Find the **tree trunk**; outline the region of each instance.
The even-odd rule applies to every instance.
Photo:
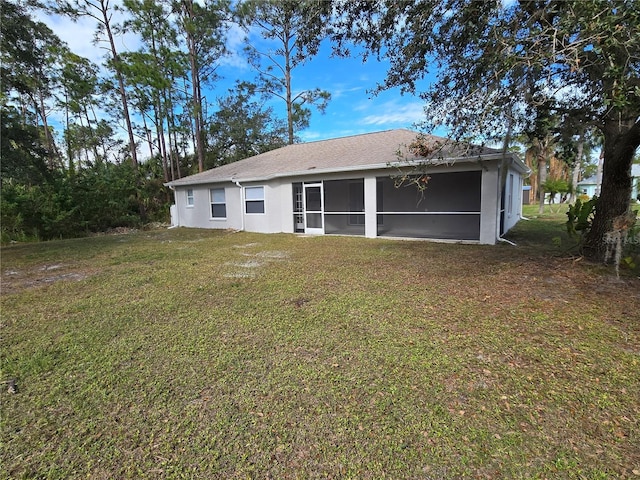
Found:
[[[164,135],[164,122],[160,110],[160,100],[158,95],[154,102],[154,114],[156,131],[156,135],[158,143],[158,149],[162,164],[164,181],[167,182],[175,179],[169,177],[169,171],[167,157],[166,145]]]
[[[287,109],[288,131],[288,144],[291,145],[294,143],[294,136],[293,113],[293,109],[291,87],[291,71],[288,57],[286,60],[286,71],[285,75],[286,87],[286,101]]]
[[[75,168],[72,156],[70,138],[67,134],[65,140],[66,145],[66,149],[68,164],[68,171],[71,176],[75,173]],[[69,132],[70,121],[69,108],[68,94],[65,88],[64,96],[65,94],[65,131]]]
[[[191,72],[192,100],[192,106],[194,126],[195,147],[199,172],[204,172],[204,155],[203,118],[202,97],[200,83],[200,69],[198,63],[198,55],[196,47],[196,43],[192,33],[189,28],[185,28],[185,33]],[[192,0],[186,0],[182,2],[185,15],[188,19],[187,23],[194,23],[194,17],[193,4]]]
[[[529,197],[529,204],[534,205],[537,198],[538,186],[538,178],[536,158],[535,152],[533,148],[529,147],[525,153],[525,164],[530,168],[531,172],[529,179],[530,189],[528,193]]]
[[[203,127],[202,101],[199,83],[199,78],[197,70],[197,65],[195,57],[190,52],[190,57],[192,73],[192,95],[194,127],[194,132],[196,153],[198,161],[198,166],[199,172],[204,172],[204,150]]]
[[[39,111],[42,120],[44,133],[48,154],[48,164],[50,168],[53,168],[54,166],[53,160],[60,158],[56,145],[49,129],[43,95],[40,91],[37,92],[38,98],[38,102],[34,102],[37,111]]]
[[[134,135],[129,113],[127,96],[123,76],[120,70],[120,63],[119,58],[111,30],[110,25],[110,19],[108,13],[108,7],[103,0],[100,2],[103,18],[103,23],[110,45],[115,73],[118,81],[119,91],[123,107],[123,114],[126,124],[129,140],[132,163],[135,170],[138,170],[138,164],[137,153]]]
[[[578,183],[580,179],[580,175],[584,145],[584,134],[581,134],[578,141],[577,148],[576,158],[574,164],[572,172],[571,188],[570,197],[570,202],[575,203],[577,199],[579,194],[578,189]]]
[[[88,126],[88,130],[92,137],[92,147],[94,156],[97,163],[100,157],[94,131],[92,125],[86,103],[82,108]],[[103,142],[102,136],[98,139],[102,145],[103,154],[103,158],[106,162],[107,158],[107,151],[104,145],[104,140]],[[97,129],[98,125],[98,121],[94,110],[93,114],[94,118],[94,122]],[[81,116],[80,121],[82,122]]]
[[[285,65],[285,88],[288,129],[288,144],[291,145],[294,143],[294,118],[291,82],[291,73],[292,69],[291,62],[291,49],[289,43],[291,38],[289,30],[285,28],[283,33],[284,39],[283,45],[284,49]]]
[[[604,156],[601,191],[596,206],[596,212],[585,242],[584,253],[587,257],[596,260],[603,260],[606,252],[606,234],[611,231],[613,219],[624,214],[629,210],[632,187],[631,167],[635,150],[640,144],[640,122],[636,123],[632,120],[625,121],[618,118],[607,117],[603,128],[604,142]]]
[[[538,181],[539,201],[539,205],[538,214],[544,214],[544,208],[545,194],[544,185],[547,179],[547,159],[546,155],[547,155],[546,149],[541,148],[538,154]]]

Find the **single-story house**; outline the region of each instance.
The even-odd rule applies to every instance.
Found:
[[[599,185],[596,174],[592,176],[584,179],[577,183],[577,193],[581,195],[586,195],[591,198],[591,197],[595,196]]]
[[[400,129],[291,145],[167,183],[176,196],[172,209],[172,226],[230,229],[267,233],[286,232],[290,233],[358,235],[368,237],[405,237],[493,244],[521,218],[522,177],[530,171],[515,154],[485,147],[465,147],[448,142],[444,138],[429,136],[424,137],[438,147],[432,158],[416,156],[409,147],[419,134],[411,130]],[[399,171],[425,181],[426,189],[419,189],[413,184],[396,185]]]

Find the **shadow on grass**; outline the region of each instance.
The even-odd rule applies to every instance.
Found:
[[[574,256],[579,254],[579,238],[569,235],[565,224],[567,220],[566,211],[569,206],[555,206],[551,210],[547,205],[543,214],[538,214],[538,206],[524,205],[523,210],[524,218],[519,221],[517,225],[504,235],[505,239],[515,243],[520,247],[527,247],[532,253],[536,252],[543,255]]]

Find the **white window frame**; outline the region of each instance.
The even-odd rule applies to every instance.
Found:
[[[227,220],[226,197],[226,192],[224,188],[209,188],[210,200],[210,219],[219,221],[220,220]],[[225,217],[216,217],[213,213],[213,209],[214,205],[224,205],[225,209]],[[222,192],[225,201],[214,201],[214,191]]]
[[[188,208],[192,208],[195,206],[195,202],[194,189],[190,188],[189,188],[185,190],[186,198],[186,207]]]
[[[265,186],[252,186],[250,187],[244,187],[244,213],[247,215],[263,215],[266,213]],[[249,203],[259,203],[262,202],[262,212],[249,212],[247,206],[248,208]],[[254,196],[248,192],[257,192],[259,191],[263,192],[261,196]]]
[[[508,197],[507,212],[508,216],[511,216],[513,212],[514,186],[514,175],[513,173],[509,173],[509,186]]]

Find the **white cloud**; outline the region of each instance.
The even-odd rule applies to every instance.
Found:
[[[424,119],[424,105],[420,102],[415,102],[406,104],[402,104],[398,101],[393,100],[374,106],[375,113],[364,116],[359,122],[364,125],[388,126],[407,125],[416,123]],[[364,108],[359,110],[366,110]]]
[[[66,43],[72,52],[86,58],[99,65],[103,64],[105,55],[109,55],[110,46],[102,36],[97,44],[95,38],[98,24],[95,19],[87,17],[81,17],[74,21],[68,17],[57,15],[47,15],[37,10],[34,14],[36,19],[49,27],[62,41]],[[118,52],[132,51],[138,49],[141,42],[137,35],[129,33],[114,36],[115,45]],[[119,23],[124,19],[123,12],[113,11],[112,25]]]
[[[348,97],[351,93],[363,91],[365,90],[364,87],[359,86],[355,87],[347,87],[346,85],[338,84],[331,89],[332,100],[336,100],[343,97]]]
[[[246,57],[243,52],[245,44],[245,39],[247,34],[245,30],[237,24],[229,22],[226,37],[226,47],[229,51],[229,55],[220,60],[220,65],[241,70],[247,70],[251,68],[247,61]]]
[[[67,44],[70,50],[76,54],[88,59],[95,63],[100,64],[104,55],[104,51],[96,46],[93,42],[96,29],[96,24],[95,20],[87,18],[81,18],[74,22],[70,18],[54,15],[49,16],[40,16],[39,20],[48,26],[61,40]]]
[[[298,136],[305,142],[309,142],[351,136],[374,132],[380,130],[378,129],[356,128],[358,129],[344,129],[324,130],[320,131],[308,130],[299,133]]]

